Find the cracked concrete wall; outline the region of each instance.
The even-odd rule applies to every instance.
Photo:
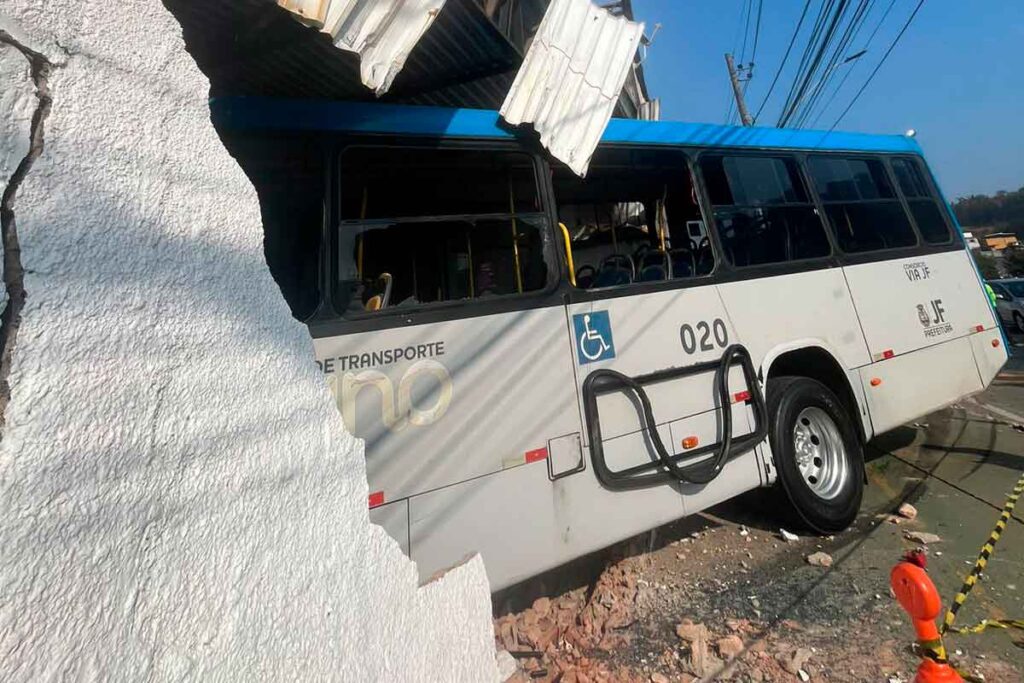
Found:
[[[0,29],[12,27],[54,65],[46,82],[53,96],[42,153],[19,186],[14,207],[28,294],[10,372],[11,396],[0,446],[0,674],[3,680],[189,678],[489,681],[496,678],[489,592],[481,560],[475,558],[419,589],[415,569],[383,531],[369,523],[362,445],[346,433],[316,366],[308,333],[293,320],[264,262],[256,192],[222,146],[209,122],[206,82],[184,49],[178,25],[157,0],[0,0]],[[39,105],[20,58],[6,45],[0,49],[4,96],[0,97],[0,156],[5,168],[26,151],[25,107]]]

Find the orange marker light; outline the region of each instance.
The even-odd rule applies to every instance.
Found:
[[[882,384],[882,379],[877,377],[870,380],[870,384],[872,387],[876,387]]]
[[[994,348],[998,348],[1001,342],[997,339],[993,339],[991,342],[992,347]]]
[[[982,325],[976,325],[975,328],[975,332],[983,332],[984,330],[984,326]]]
[[[683,448],[688,450],[694,448],[699,444],[699,440],[697,436],[691,436],[693,435],[683,438],[681,443]]]
[[[745,402],[751,400],[751,393],[748,391],[742,391],[734,394],[734,402]]]

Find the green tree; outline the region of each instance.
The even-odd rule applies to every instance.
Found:
[[[973,250],[973,255],[977,266],[983,278],[987,280],[996,279],[1000,276],[995,257],[981,252],[977,250]]]
[[[1016,248],[1012,248],[1004,251],[1004,257],[1003,261],[1005,269],[1011,277],[1020,277],[1024,276],[1024,249]]]

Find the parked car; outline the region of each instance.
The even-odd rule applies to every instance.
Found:
[[[987,282],[996,294],[996,307],[1000,318],[1005,325],[1012,324],[1018,332],[1024,333],[1024,278],[1013,278]]]

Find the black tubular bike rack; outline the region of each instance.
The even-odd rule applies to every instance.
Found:
[[[671,368],[633,377],[608,369],[595,370],[584,381],[582,391],[591,457],[596,475],[605,487],[614,490],[633,490],[673,481],[694,484],[706,484],[719,475],[729,460],[752,449],[767,436],[767,411],[749,352],[740,343],[727,347],[720,359],[678,368]],[[648,396],[643,386],[707,372],[715,372],[715,387],[721,412],[722,436],[719,442],[681,453],[670,455],[661,439]],[[617,391],[632,391],[639,401],[643,426],[659,459],[617,471],[608,468],[604,455],[597,397]],[[755,427],[752,433],[734,439],[732,433],[732,402],[729,387],[729,370],[737,363],[741,366],[754,411]],[[713,452],[715,457],[698,462],[690,462]]]

